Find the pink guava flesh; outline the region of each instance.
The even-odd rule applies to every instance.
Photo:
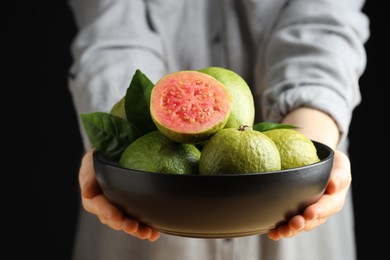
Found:
[[[230,113],[232,103],[230,95],[222,83],[207,74],[195,71],[180,71],[167,75],[157,82],[153,89],[151,97],[151,114],[156,123],[176,133],[202,133],[219,125],[225,124]]]

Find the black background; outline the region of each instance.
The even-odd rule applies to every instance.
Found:
[[[67,84],[67,74],[71,61],[69,46],[76,30],[71,13],[64,0],[53,0],[49,1],[14,1],[12,6],[3,6],[1,38],[2,46],[2,87],[3,115],[2,119],[3,133],[3,150],[9,157],[4,161],[2,173],[7,177],[2,186],[2,214],[3,233],[7,242],[2,247],[1,254],[8,255],[5,259],[31,259],[35,256],[41,259],[66,260],[70,259],[79,203],[77,175],[82,149],[77,123],[77,116],[73,107]],[[387,142],[385,123],[389,118],[389,107],[384,92],[389,85],[385,78],[388,73],[388,49],[389,43],[385,21],[383,1],[368,1],[364,9],[371,19],[371,36],[366,45],[368,57],[368,66],[361,80],[362,102],[355,111],[350,131],[351,144],[350,148],[353,176],[352,188],[354,195],[358,252],[359,260],[376,259],[385,241],[377,236],[386,225],[386,214],[382,212],[386,205],[380,203],[380,184],[385,184],[384,178],[387,173],[382,166],[385,161],[383,148]]]

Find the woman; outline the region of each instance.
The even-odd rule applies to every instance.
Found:
[[[107,200],[101,192],[95,178],[91,156],[92,149],[82,126],[80,126],[86,152],[81,164],[79,176],[82,204],[73,260],[142,259],[174,260],[191,259],[213,260],[222,259],[259,260],[319,260],[356,260],[354,237],[353,210],[350,188],[351,178],[349,160],[346,154],[348,143],[347,136],[353,110],[361,101],[358,82],[366,66],[364,45],[369,36],[368,19],[361,11],[363,0],[289,0],[270,1],[264,0],[130,0],[75,0],[70,2],[79,31],[72,45],[74,63],[71,69],[70,88],[78,114],[99,111],[108,111],[123,95],[136,69],[140,70],[154,82],[169,72],[187,69],[198,69],[210,66],[226,67],[243,76],[252,89],[256,105],[256,122],[267,121],[287,123],[300,126],[300,130],[312,139],[327,144],[336,151],[330,182],[324,195],[318,202],[310,206],[300,215],[292,217],[288,223],[277,227],[265,235],[253,236],[231,239],[196,239],[179,237],[162,234],[127,217]]]

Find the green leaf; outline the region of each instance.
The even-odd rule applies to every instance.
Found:
[[[280,129],[284,128],[285,129],[298,128],[297,126],[288,124],[284,124],[268,122],[260,122],[255,124],[254,124],[252,128],[255,130],[262,132],[269,130],[276,129]]]
[[[127,119],[138,127],[143,134],[150,132],[157,129],[156,126],[152,120],[150,112],[150,100],[151,92],[154,86],[154,84],[138,69],[137,69],[126,92],[125,99],[125,107]]]
[[[95,112],[87,114],[80,114],[84,129],[85,129],[89,139],[93,146],[97,151],[101,152],[104,157],[109,160],[118,161],[125,148],[136,139],[142,135],[138,128],[133,124],[127,120],[111,114],[103,112]]]

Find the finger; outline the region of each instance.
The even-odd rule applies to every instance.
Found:
[[[352,180],[351,175],[349,159],[345,154],[339,151],[335,151],[335,158],[332,170],[332,174],[326,191],[324,195],[315,203],[306,208],[303,215],[307,221],[313,221],[317,219],[326,218],[336,213],[341,210],[345,202],[346,195],[349,189]]]
[[[309,231],[323,224],[327,221],[328,218],[318,218],[310,221],[306,221],[305,226],[303,230],[304,231]]]
[[[306,222],[305,218],[301,215],[297,215],[293,217],[288,221],[288,226],[292,232],[298,232],[304,230],[306,223]]]
[[[283,237],[287,238],[295,236],[303,231],[307,231],[311,230],[320,225],[326,222],[327,218],[332,215],[341,210],[343,206],[345,198],[344,192],[342,192],[332,195],[323,195],[320,200],[316,203],[311,205],[303,211],[303,215],[298,215],[293,217],[286,223],[280,225],[268,233],[268,237],[273,240],[278,240]]]
[[[92,154],[92,150],[91,150],[84,154],[84,155],[82,158],[80,167],[79,176],[79,184],[81,189],[82,189],[86,182],[90,180],[88,179],[91,179],[91,172],[93,171]]]
[[[303,215],[306,221],[313,221],[317,219],[321,219],[326,218],[340,211],[343,207],[345,203],[345,201],[347,190],[343,190],[335,194],[329,195],[326,194],[321,197],[319,201],[311,205],[304,210]]]
[[[278,239],[282,237],[286,237],[286,238],[294,236],[304,230],[305,226],[305,221],[304,217],[300,215],[295,215],[297,216],[292,217],[289,221],[275,228],[272,232],[272,234],[269,234],[273,240]]]
[[[142,239],[146,239],[150,238],[150,237],[152,234],[152,229],[150,227],[142,225],[143,224],[140,224],[137,231],[135,235],[139,238]]]
[[[124,232],[132,235],[136,234],[137,230],[138,230],[139,224],[138,222],[132,219],[127,218],[123,221],[122,228]]]
[[[101,195],[96,196],[91,199],[82,199],[83,206],[87,211],[95,215],[99,218],[101,222],[116,230],[122,230],[123,223],[124,219],[124,216],[121,210],[120,210],[109,202],[107,198],[103,194],[99,194]]]
[[[281,239],[281,237],[278,232],[277,228],[270,230],[267,234],[268,238],[272,240],[277,241]]]
[[[159,232],[148,226],[143,225],[139,225],[138,232],[137,230],[136,236],[141,239],[147,239],[152,242],[156,241],[160,236],[160,232]]]
[[[273,240],[276,241],[280,240],[282,238],[287,235],[288,237],[289,233],[288,228],[288,223],[285,223],[281,224],[276,227],[268,232],[268,237]]]
[[[82,162],[80,167],[79,178],[79,183],[82,197],[89,199],[90,199],[99,194],[102,192],[98,183],[96,179],[94,170],[92,154],[93,154],[93,150],[89,150],[83,157]]]
[[[346,154],[340,151],[335,151],[334,161],[333,164],[332,171],[328,185],[326,191],[327,194],[332,194],[336,193],[341,190],[346,189],[348,189],[351,183],[352,179],[351,168],[349,159]]]
[[[157,230],[152,229],[152,233],[149,239],[149,241],[153,242],[158,240],[160,237],[160,232],[156,231]]]
[[[141,239],[147,239],[152,242],[156,241],[160,236],[159,232],[151,228],[144,226],[141,225],[136,221],[132,219],[126,218],[123,222],[122,229],[123,227],[123,231],[129,234],[137,237]]]
[[[268,234],[269,237],[274,240],[278,240],[283,237],[287,238],[292,237],[297,235],[303,231],[309,231],[325,223],[330,216],[340,211],[344,204],[345,195],[342,192],[335,195],[324,195],[320,200],[320,201],[308,207],[303,213],[303,215],[298,215],[291,218],[288,222],[281,225],[277,227]]]

